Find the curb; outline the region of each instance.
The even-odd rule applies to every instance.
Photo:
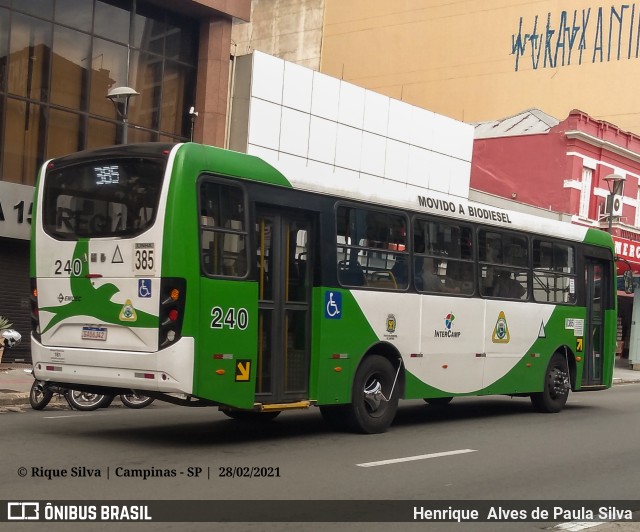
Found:
[[[19,392],[17,393],[10,393],[0,394],[0,415],[4,411],[21,411],[20,409],[24,408],[32,410],[29,399],[29,393]],[[49,404],[44,408],[47,410],[70,410],[71,408],[63,398],[54,396]]]
[[[29,405],[29,393],[5,393],[0,396],[0,406]]]

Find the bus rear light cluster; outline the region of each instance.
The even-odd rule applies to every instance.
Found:
[[[36,340],[40,341],[41,337],[39,318],[38,293],[37,288],[37,282],[35,278],[31,278],[30,281],[31,285],[30,296],[30,306],[31,328],[33,336]]]
[[[186,280],[182,278],[161,278],[160,302],[159,315],[159,349],[165,348],[174,343],[181,338],[183,318],[186,298]]]

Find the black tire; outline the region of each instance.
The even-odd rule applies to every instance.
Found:
[[[141,394],[131,389],[130,393],[120,395],[120,400],[126,407],[134,409],[141,409],[146,407],[153,403],[155,399]]]
[[[252,422],[264,422],[274,420],[282,411],[269,411],[265,412],[248,410],[230,409],[220,409],[223,413],[234,420]]]
[[[396,370],[390,361],[381,355],[370,355],[363,360],[357,370],[353,383],[351,404],[347,405],[345,409],[345,420],[348,428],[356,432],[368,434],[381,433],[385,432],[394,420],[397,411],[399,391],[397,384],[394,389],[394,382],[396,375]]]
[[[438,397],[436,398],[425,398],[424,401],[431,406],[438,407],[442,407],[446,406],[452,401],[453,397]]]
[[[543,391],[530,394],[530,398],[535,411],[545,413],[556,413],[562,410],[567,401],[571,386],[569,373],[566,360],[561,354],[555,353],[552,357],[546,370]]]
[[[31,406],[34,410],[41,410],[45,408],[49,403],[54,393],[47,389],[43,382],[35,380],[32,385],[30,390],[29,399]]]
[[[66,398],[70,406],[74,409],[81,411],[92,411],[101,408],[104,403],[108,400],[113,400],[112,396],[107,396],[99,394],[96,394],[69,389],[66,394]]]

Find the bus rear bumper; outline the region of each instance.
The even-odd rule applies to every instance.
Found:
[[[193,338],[184,337],[167,349],[152,353],[93,349],[49,347],[43,345],[31,337],[31,347],[35,379],[70,384],[78,384],[159,392],[166,393],[193,394],[193,363],[194,343]]]

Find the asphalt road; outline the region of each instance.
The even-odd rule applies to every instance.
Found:
[[[368,436],[333,432],[324,422],[316,409],[284,413],[272,423],[256,425],[237,422],[210,408],[187,409],[159,403],[139,412],[119,407],[87,413],[59,410],[13,412],[1,414],[0,500],[222,500],[247,502],[234,506],[238,512],[249,511],[254,501],[282,500],[287,501],[327,500],[332,501],[490,501],[640,500],[639,450],[640,444],[640,385],[634,384],[601,392],[573,394],[564,412],[555,415],[533,414],[528,400],[497,397],[457,399],[444,409],[436,409],[418,401],[402,403],[395,425],[385,434]],[[206,530],[336,530],[336,526],[325,523],[275,523],[218,523],[92,524],[82,530]],[[445,524],[446,523],[340,523],[339,530],[477,530],[542,530],[558,522]],[[20,524],[21,530],[67,530],[69,525]],[[615,530],[640,530],[634,523]],[[640,503],[626,506],[640,511]],[[301,505],[291,501],[285,508]],[[376,503],[376,511],[386,503]]]

